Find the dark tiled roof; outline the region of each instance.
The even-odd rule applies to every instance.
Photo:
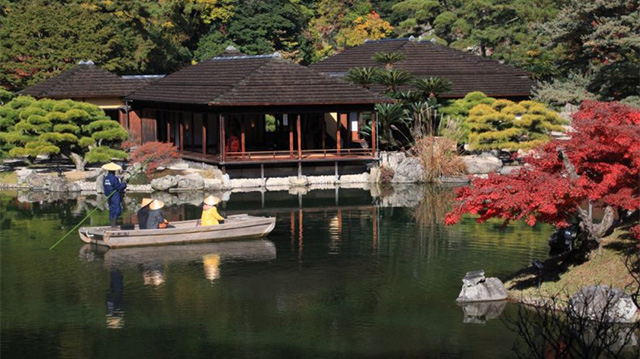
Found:
[[[71,98],[92,98],[115,97],[123,97],[145,86],[157,78],[156,77],[136,76],[129,78],[124,78],[103,69],[91,63],[82,63],[53,77],[21,91],[19,93],[25,95],[30,95],[39,98],[50,98],[54,99]]]
[[[273,55],[249,56],[230,56],[226,55],[213,58],[185,68],[151,84],[127,97],[132,100],[175,103],[206,104],[217,106],[256,106],[299,105],[360,104],[371,104],[381,102],[390,102],[387,98],[336,78],[330,77],[308,68]]]
[[[485,58],[428,41],[415,41],[407,39],[390,39],[377,41],[369,41],[359,46],[345,50],[341,53],[310,66],[318,71],[336,76],[344,76],[349,69],[355,67],[385,67],[371,59],[376,52],[400,52],[405,55],[405,59],[394,64],[393,68],[404,70],[419,78],[435,76],[445,78],[452,82],[452,91],[442,95],[446,97],[462,97],[471,91],[481,91],[490,96],[504,97],[529,96],[534,83],[525,71]]]

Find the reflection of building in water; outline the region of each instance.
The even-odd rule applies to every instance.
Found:
[[[118,270],[110,270],[110,287],[106,302],[107,303],[106,326],[110,329],[119,329],[124,327],[123,289],[123,274]]]
[[[217,254],[208,254],[203,257],[203,264],[205,276],[208,280],[212,282],[220,277],[220,268],[219,270],[220,262],[220,256]]]

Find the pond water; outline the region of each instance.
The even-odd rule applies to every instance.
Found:
[[[484,269],[488,276],[504,278],[534,260],[547,257],[546,240],[553,230],[545,226],[512,225],[502,230],[498,224],[478,224],[469,218],[453,228],[442,226],[442,219],[453,198],[452,190],[438,187],[396,188],[382,198],[360,189],[321,190],[302,195],[279,192],[232,194],[221,210],[223,214],[246,213],[277,216],[277,228],[264,240],[190,246],[108,250],[84,245],[75,233],[51,252],[47,248],[76,224],[98,202],[94,196],[29,203],[28,195],[0,191],[1,318],[0,349],[1,358],[185,358],[214,357],[237,358],[325,358],[368,357],[509,358],[516,338],[499,318],[465,316],[462,308],[455,303],[465,271]],[[165,208],[172,220],[198,217],[200,208],[192,204],[174,204]],[[107,211],[99,211],[89,220],[91,225],[107,225]],[[131,196],[125,221],[129,220],[140,198]],[[515,305],[508,304],[501,315],[514,311]],[[411,201],[392,200],[401,195]]]

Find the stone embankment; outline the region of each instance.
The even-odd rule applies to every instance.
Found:
[[[310,190],[333,188],[337,186],[368,189],[372,183],[416,184],[425,183],[425,175],[419,159],[408,155],[403,152],[381,152],[379,166],[372,167],[369,172],[337,176],[301,176],[261,178],[231,178],[215,167],[199,169],[197,164],[181,162],[167,168],[177,173],[153,179],[149,184],[128,185],[128,192],[150,193],[159,191],[178,192],[201,191],[286,191],[300,193],[305,193]],[[17,171],[17,183],[7,184],[0,184],[0,187],[27,190],[57,192],[93,192],[102,193],[102,180],[105,174],[98,169],[85,172],[78,178],[71,177],[66,174],[41,173],[35,170],[23,168]],[[438,180],[442,183],[460,184],[469,182],[469,176],[485,176],[491,173],[507,174],[520,167],[517,166],[504,166],[502,159],[491,153],[485,153],[478,155],[463,156],[467,174],[455,177],[443,177]]]

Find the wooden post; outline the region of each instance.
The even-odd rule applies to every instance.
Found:
[[[338,111],[336,121],[336,140],[337,148],[336,146],[337,152],[337,154],[340,155],[341,149],[341,115]]]
[[[219,115],[220,141],[220,151],[221,161],[225,163],[226,151],[225,124],[225,116],[222,114]]]
[[[241,152],[243,153],[243,157],[244,157],[245,147],[245,116],[243,115],[242,114],[240,119],[241,125]]]
[[[201,115],[202,127],[202,151],[203,157],[206,156],[207,152],[207,135],[208,125],[207,121],[208,119],[205,113]]]
[[[298,160],[301,160],[301,152],[302,154],[301,145],[301,116],[299,113],[296,118],[297,136],[297,144]]]
[[[290,156],[293,157],[294,144],[293,127],[291,121],[288,122],[289,128],[289,140]]]
[[[179,118],[179,131],[180,151],[184,151],[184,120],[183,118]]]
[[[165,116],[166,125],[167,133],[167,143],[171,143],[171,121],[167,118],[166,117],[168,116]]]
[[[375,158],[376,152],[377,132],[377,116],[375,110],[372,114],[371,135],[372,154]]]

